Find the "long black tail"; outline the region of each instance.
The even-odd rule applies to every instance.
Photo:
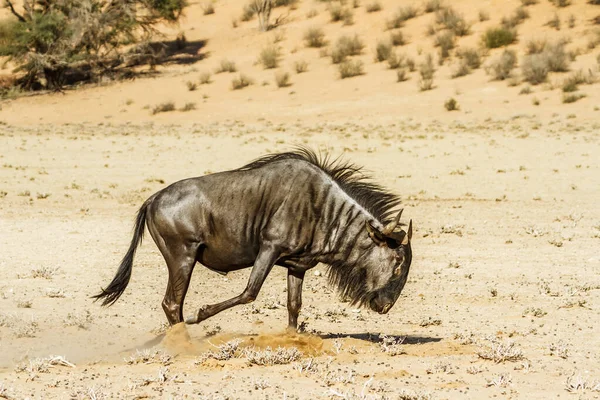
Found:
[[[116,302],[124,292],[130,280],[132,270],[132,266],[137,247],[141,244],[143,237],[145,226],[147,208],[153,198],[150,198],[141,206],[137,214],[134,229],[134,234],[129,248],[126,254],[122,260],[115,276],[107,288],[103,289],[101,293],[91,297],[97,300],[103,299],[102,306],[109,306]]]

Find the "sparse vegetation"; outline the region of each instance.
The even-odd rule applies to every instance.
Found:
[[[360,55],[364,47],[363,43],[357,35],[352,36],[343,36],[338,39],[334,48],[331,53],[332,62],[335,64],[338,64],[346,60],[347,56],[353,56]]]
[[[175,110],[175,103],[171,101],[167,101],[169,102],[164,102],[157,105],[153,107],[151,112],[153,116],[154,115],[161,113],[170,112]]]
[[[393,48],[391,43],[387,41],[379,41],[377,44],[376,48],[376,52],[375,59],[377,62],[382,62],[388,60],[392,52]]]
[[[583,93],[578,93],[566,94],[566,92],[563,96],[562,102],[566,104],[571,103],[573,103],[581,99],[586,97],[587,96]]]
[[[192,81],[188,81],[187,80],[186,85],[189,91],[195,91],[197,88],[197,83],[196,83]]]
[[[485,10],[480,10],[478,13],[478,17],[480,22],[484,22],[489,20],[490,18],[489,13]]]
[[[202,5],[204,15],[210,15],[215,13],[214,3],[212,2],[207,2]]]
[[[392,18],[387,21],[386,25],[389,30],[393,29],[397,29],[402,27],[406,21],[416,17],[418,13],[416,7],[412,6],[405,6],[399,8]]]
[[[280,88],[287,87],[291,85],[290,78],[290,74],[287,72],[282,71],[278,71],[275,75],[275,80],[278,88]]]
[[[420,76],[419,85],[420,90],[423,91],[431,90],[433,87],[433,79],[436,71],[435,67],[433,63],[433,56],[430,54],[428,54],[423,62],[419,66],[419,72]]]
[[[346,60],[338,64],[338,69],[341,79],[343,79],[358,76],[364,74],[363,65],[362,61],[358,60]]]
[[[303,73],[307,71],[308,69],[308,64],[306,61],[302,60],[300,61],[296,61],[294,64],[294,68],[297,74]]]
[[[486,72],[492,76],[494,80],[504,80],[510,77],[513,69],[516,65],[517,59],[516,52],[513,50],[505,49],[503,53],[491,62],[486,68]]]
[[[277,349],[273,350],[269,347],[263,350],[253,349],[252,348],[245,350],[244,355],[251,364],[262,365],[278,365],[287,364],[296,361],[302,357],[302,352],[294,347],[286,348],[278,347]]]
[[[304,35],[304,40],[307,47],[316,48],[320,48],[326,45],[325,34],[321,28],[313,27],[307,30]]]
[[[401,67],[397,68],[397,82],[402,82],[407,80],[408,79],[406,70],[404,67]]]
[[[534,5],[538,3],[538,0],[521,0],[521,2],[523,6],[527,6]]]
[[[466,21],[463,16],[450,7],[444,7],[437,11],[436,10],[435,19],[436,23],[441,26],[451,31],[457,36],[465,36],[470,34],[470,25]]]
[[[270,69],[277,68],[279,64],[279,61],[281,53],[280,48],[274,44],[271,44],[263,48],[259,56],[259,61],[262,65],[264,69]]]
[[[516,346],[514,342],[509,341],[504,343],[493,340],[486,346],[480,348],[477,353],[480,358],[493,361],[496,363],[502,363],[508,361],[513,362],[523,360],[524,356],[521,350]]]
[[[201,74],[199,80],[200,84],[207,84],[211,83],[211,75],[209,72],[205,72]]]
[[[379,1],[375,0],[368,4],[365,8],[368,13],[377,12],[381,11],[382,9],[381,3]]]
[[[229,73],[233,73],[237,71],[237,66],[236,68],[235,62],[232,61],[227,59],[222,59],[219,66],[216,70],[215,73],[225,73],[225,72]]]
[[[444,104],[445,109],[448,111],[458,111],[460,108],[457,101],[453,98],[449,98]]]
[[[405,339],[404,337],[398,337],[396,338],[385,335],[381,336],[380,347],[381,351],[391,356],[395,356],[405,354],[407,354],[402,345]]]
[[[522,62],[521,68],[522,76],[525,81],[535,85],[545,82],[548,74],[549,70],[548,64],[546,58],[543,54],[534,54],[525,56]]]
[[[392,32],[390,35],[390,41],[393,46],[402,46],[406,44],[407,42],[405,37],[402,31],[398,30],[399,31]]]
[[[442,1],[440,0],[427,0],[424,5],[424,9],[425,13],[429,13],[438,11],[439,10],[443,7]]]
[[[555,13],[553,17],[546,23],[546,25],[557,30],[560,30],[561,24],[560,18],[559,18],[558,14]]]
[[[557,7],[561,7],[561,8],[569,6],[571,3],[571,1],[569,0],[549,0],[551,3]]]
[[[240,74],[239,77],[234,78],[232,81],[232,90],[239,90],[249,86],[253,84],[254,82],[251,78],[244,74]]]
[[[513,13],[510,17],[503,17],[501,21],[501,25],[507,29],[511,29],[516,28],[520,24],[524,22],[524,20],[530,17],[530,15],[526,8],[522,7],[518,7]]]
[[[184,106],[179,109],[179,111],[184,112],[191,111],[196,109],[196,103],[194,102],[188,102],[184,104]]]
[[[516,41],[517,37],[517,33],[515,29],[511,28],[507,28],[503,26],[496,27],[490,28],[484,33],[482,37],[482,41],[485,47],[489,49],[497,48],[510,45]]]
[[[60,90],[64,85],[83,80],[91,80],[109,72],[115,72],[117,68],[147,62],[154,65],[160,56],[152,47],[148,45],[158,24],[177,21],[187,3],[183,0],[144,1],[138,0],[121,2],[117,8],[110,3],[100,0],[89,0],[85,2],[65,0],[32,1],[24,2],[22,11],[16,9],[12,0],[5,3],[11,10],[10,19],[2,20],[0,32],[0,55],[8,57],[25,76],[18,79],[17,85],[25,90],[41,86],[51,90]],[[134,46],[125,47],[125,43]]]
[[[455,39],[454,35],[451,31],[447,31],[437,35],[435,42],[435,46],[440,48],[439,64],[442,64],[444,60],[450,56],[450,50],[454,49],[455,43]]]

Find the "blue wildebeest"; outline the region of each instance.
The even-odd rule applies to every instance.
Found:
[[[402,209],[390,220],[400,199],[371,181],[353,164],[318,157],[313,151],[302,148],[292,152],[268,155],[238,169],[179,181],[156,193],[146,200],[138,212],[131,244],[112,281],[95,299],[103,299],[103,305],[111,305],[122,295],[130,279],[133,259],[146,225],[167,264],[169,276],[166,292],[162,305],[170,324],[183,322],[183,305],[193,269],[196,263],[222,274],[252,266],[248,284],[241,294],[230,299],[200,308],[196,315],[186,319],[187,324],[198,323],[228,308],[254,301],[274,264],[287,268],[289,328],[296,329],[301,303],[302,284],[306,271],[320,263],[327,264],[329,280],[344,297],[361,306],[365,305],[382,314],[387,313],[397,300],[407,280],[412,258],[411,244],[412,219],[406,231],[398,230]]]

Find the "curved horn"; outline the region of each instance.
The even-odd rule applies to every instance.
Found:
[[[382,231],[383,234],[387,236],[391,234],[398,225],[403,211],[403,209],[401,209],[397,215],[394,221],[393,221],[386,225]]]

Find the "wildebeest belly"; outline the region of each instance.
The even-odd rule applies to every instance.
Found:
[[[233,247],[224,247],[218,246],[213,250],[209,244],[201,250],[198,255],[197,261],[210,269],[220,272],[229,272],[253,266],[257,255],[254,251],[250,251]]]

